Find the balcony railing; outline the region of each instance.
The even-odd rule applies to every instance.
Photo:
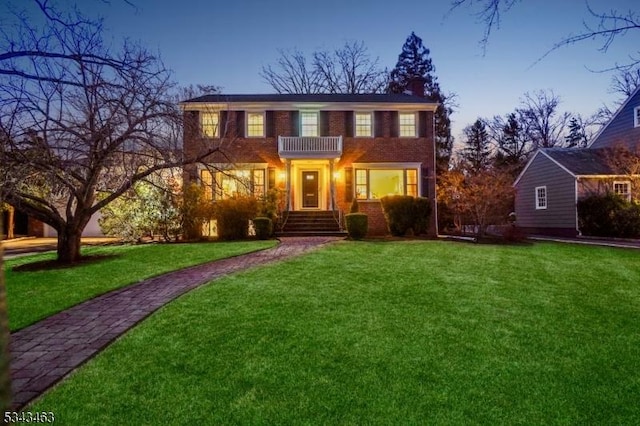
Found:
[[[308,137],[300,137],[278,136],[278,151],[281,158],[286,159],[308,158],[327,159],[339,158],[342,154],[342,136]]]

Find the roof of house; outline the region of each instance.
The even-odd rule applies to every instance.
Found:
[[[640,84],[618,108],[613,115],[606,124],[601,127],[591,140],[587,146],[589,148],[596,144],[607,129],[618,117],[628,106],[636,96],[640,94]]]
[[[182,103],[231,103],[240,102],[244,103],[255,102],[286,102],[309,103],[346,102],[347,103],[405,103],[409,104],[422,103],[427,103],[432,104],[437,103],[433,99],[421,97],[402,93],[404,94],[214,94],[202,96],[183,101]]]
[[[587,175],[612,175],[616,174],[612,166],[611,157],[611,153],[606,149],[582,149],[560,148],[547,148],[542,150],[542,152],[565,168],[571,173],[576,176]]]
[[[612,176],[621,175],[614,170],[612,158],[614,152],[608,148],[593,149],[585,148],[541,148],[531,157],[512,185],[516,186],[538,156],[546,157],[562,169],[574,177],[585,176]]]

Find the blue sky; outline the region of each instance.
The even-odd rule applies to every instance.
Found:
[[[589,18],[585,0],[523,0],[504,16],[500,28],[493,33],[484,55],[479,43],[484,29],[470,9],[464,7],[449,13],[449,0],[326,0],[322,1],[292,0],[187,0],[130,0],[136,7],[119,0],[107,2],[81,3],[103,16],[108,33],[116,40],[123,35],[140,41],[151,49],[159,51],[166,65],[174,71],[176,81],[182,85],[202,83],[222,86],[224,93],[268,93],[273,91],[259,75],[262,66],[273,64],[278,56],[278,49],[296,48],[309,53],[318,49],[332,49],[352,40],[363,41],[373,56],[378,57],[381,65],[390,68],[394,66],[406,38],[413,30],[430,50],[440,85],[445,91],[457,93],[459,107],[453,118],[454,134],[458,140],[461,129],[481,117],[506,114],[515,108],[524,92],[551,88],[562,98],[562,110],[589,115],[604,103],[612,104],[618,97],[609,93],[611,73],[600,73],[589,71],[606,69],[627,59],[640,46],[640,30],[622,37],[605,53],[599,51],[599,41],[589,41],[559,49],[536,63],[558,40],[583,29],[583,21]],[[640,9],[634,0],[589,0],[590,6],[597,11]]]

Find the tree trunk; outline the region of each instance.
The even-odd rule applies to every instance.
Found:
[[[72,263],[77,262],[80,258],[81,237],[82,231],[68,225],[58,231],[57,256],[58,263]]]
[[[6,289],[4,279],[3,254],[3,246],[0,244],[0,414],[11,409],[12,398],[11,387],[10,365],[9,342],[10,337],[8,323],[8,316],[6,298]],[[2,233],[2,221],[0,221],[0,236]]]
[[[15,220],[15,210],[13,206],[8,206],[8,210],[7,208],[8,213],[7,232],[7,239],[12,239],[16,236],[14,236]]]

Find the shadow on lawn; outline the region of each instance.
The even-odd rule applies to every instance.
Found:
[[[12,268],[12,272],[33,272],[46,270],[67,269],[78,267],[84,265],[101,262],[120,257],[120,255],[111,254],[107,255],[86,255],[81,257],[78,261],[71,263],[62,263],[56,260],[47,260],[34,262],[16,266]]]

